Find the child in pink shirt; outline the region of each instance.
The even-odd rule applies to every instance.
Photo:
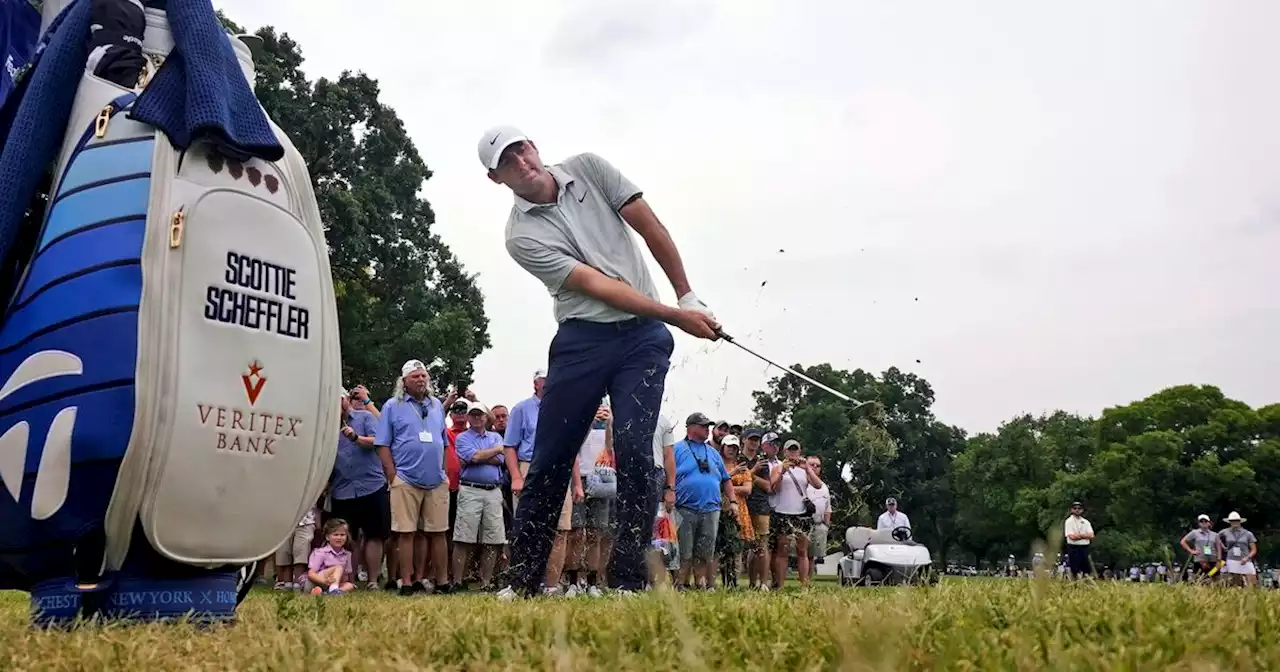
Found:
[[[345,549],[348,536],[348,524],[338,517],[328,521],[324,527],[326,544],[312,551],[309,557],[307,579],[314,586],[310,592],[314,595],[320,595],[327,591],[330,594],[341,594],[355,589],[351,579],[353,574],[351,553]]]

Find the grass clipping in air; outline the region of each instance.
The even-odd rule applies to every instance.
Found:
[[[1280,668],[1280,592],[1202,588],[1186,585],[1066,584],[1055,581],[955,579],[931,588],[849,589],[825,583],[810,589],[770,593],[675,594],[665,591],[644,596],[539,600],[506,605],[482,595],[402,598],[382,593],[324,599],[257,591],[241,606],[239,625],[203,632],[184,625],[96,627],[65,633],[29,630],[25,594],[0,593],[0,669],[85,670],[400,670],[423,669],[690,670],[1126,669],[1247,670]]]

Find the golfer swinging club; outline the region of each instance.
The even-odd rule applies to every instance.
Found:
[[[603,396],[612,400],[615,456],[618,476],[618,527],[609,579],[619,591],[640,591],[649,581],[643,555],[649,543],[658,494],[649,485],[653,468],[651,446],[674,342],[664,322],[702,339],[716,340],[718,325],[711,310],[693,294],[679,253],[666,229],[643,199],[640,190],[603,158],[589,153],[576,155],[557,165],[545,166],[534,143],[517,129],[505,125],[487,131],[478,142],[479,157],[493,182],[508,186],[515,195],[505,232],[507,251],[520,266],[543,282],[552,296],[559,329],[549,348],[548,371],[534,439],[534,453],[516,512],[510,562],[511,585],[498,594],[504,601],[538,593],[575,460]],[[663,304],[628,226],[638,232],[669,279],[679,299],[677,309]]]

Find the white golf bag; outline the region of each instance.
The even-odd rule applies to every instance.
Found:
[[[86,614],[143,621],[184,615],[207,622],[234,619],[242,567],[267,556],[290,535],[302,514],[315,503],[333,468],[339,408],[339,338],[335,300],[322,224],[306,166],[284,132],[271,125],[286,154],[281,161],[233,160],[199,139],[185,150],[176,150],[164,133],[129,117],[130,106],[174,45],[164,13],[149,9],[143,49],[150,63],[135,89],[126,89],[86,73],[78,87],[42,228],[0,327],[0,586],[31,591],[36,622],[54,624]],[[242,40],[227,36],[251,86],[255,75],[250,50]]]

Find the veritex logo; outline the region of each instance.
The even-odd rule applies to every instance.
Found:
[[[256,405],[261,398],[268,379],[262,372],[266,369],[258,360],[249,363],[247,372],[239,375],[248,404],[246,408],[236,404],[196,403],[200,427],[214,429],[213,448],[217,450],[273,456],[281,443],[298,439],[303,423],[303,418],[259,410]]]
[[[58,512],[65,502],[68,490],[71,461],[71,441],[78,407],[71,406],[62,409],[56,414],[45,437],[43,450],[40,455],[32,497],[31,514],[33,519],[44,520]],[[33,354],[21,363],[0,389],[0,402],[25,386],[47,379],[69,375],[82,375],[82,361],[75,355],[64,351],[50,350]],[[0,478],[16,503],[20,498],[31,426],[24,420],[8,428],[0,438]]]

